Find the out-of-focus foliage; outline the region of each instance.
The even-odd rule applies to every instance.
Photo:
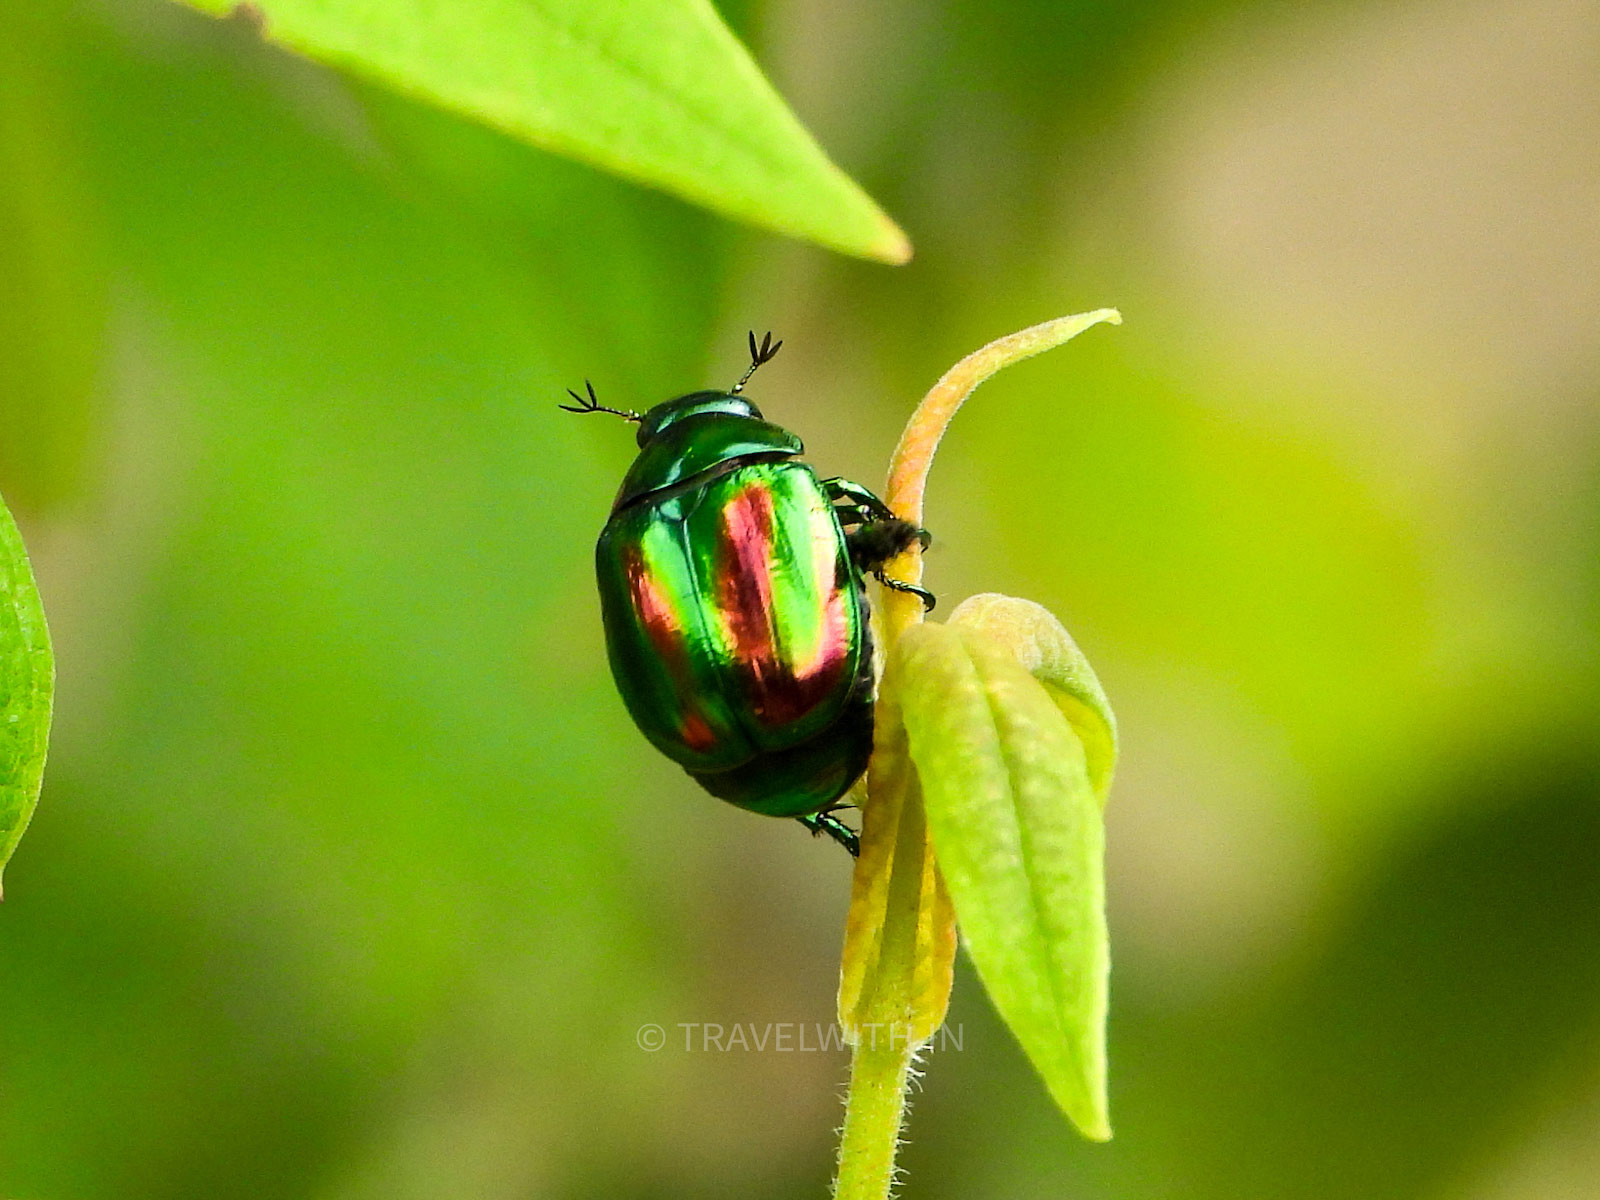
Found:
[[[49,25],[31,6],[17,5],[5,9],[6,36],[0,39],[0,181],[0,338],[0,466],[13,504],[30,508],[63,499],[80,483],[94,411],[104,330],[105,268],[98,255],[98,229],[89,212],[76,154],[79,134],[50,66]]]
[[[911,255],[905,236],[854,183],[826,158],[706,0],[632,0],[624,6],[578,0],[465,0],[445,6],[406,0],[257,0],[241,7],[232,0],[189,0],[203,10],[230,15],[267,38],[490,124],[533,143],[662,188],[731,215],[852,253],[899,263]]]
[[[22,518],[59,656],[56,732],[45,792],[0,904],[0,1194],[19,1197],[814,1197],[826,1193],[844,1052],[729,1050],[707,1027],[831,1021],[849,863],[796,828],[717,805],[638,740],[609,683],[590,578],[592,541],[633,446],[625,428],[560,415],[552,403],[585,377],[621,407],[736,378],[750,326],[787,341],[752,387],[765,413],[800,432],[820,469],[873,483],[914,398],[971,346],[1056,313],[1116,302],[1125,327],[1006,373],[950,431],[931,485],[929,584],[948,601],[983,588],[1032,597],[1063,617],[1116,701],[1122,751],[1108,819],[1113,1143],[1087,1147],[1067,1130],[964,965],[958,969],[948,1043],[930,1053],[902,1161],[918,1196],[1501,1200],[1590,1194],[1600,1073],[1600,379],[1595,17],[1581,6],[1440,0],[1295,9],[1239,4],[744,4],[723,10],[809,126],[913,234],[919,259],[894,271],[750,232],[283,53],[236,24],[141,0],[45,0],[6,48],[0,181],[0,486]],[[651,1054],[635,1038],[647,1022],[668,1036]]]

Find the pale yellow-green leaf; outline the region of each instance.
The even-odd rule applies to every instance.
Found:
[[[888,677],[901,710],[939,865],[954,904],[964,941],[996,1009],[1014,1033],[1060,1107],[1086,1136],[1099,1140],[1110,1137],[1106,1092],[1105,1024],[1108,999],[1109,950],[1104,912],[1103,823],[1080,741],[1045,685],[1024,669],[1008,646],[974,629],[927,623],[906,630],[894,649]]]
[[[1109,701],[1090,664],[1060,621],[1047,609],[1032,601],[995,593],[980,593],[965,600],[951,613],[948,623],[978,630],[992,641],[1005,646],[1031,674],[1044,684],[1083,744],[1091,782],[1103,807],[1111,785],[1117,750],[1117,726]]]

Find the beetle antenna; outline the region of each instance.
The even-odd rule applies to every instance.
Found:
[[[784,343],[780,340],[774,344],[769,330],[758,347],[753,330],[748,333],[748,341],[751,359],[751,363],[743,375],[731,390],[730,394],[738,395],[749,380],[760,366],[772,360]]]
[[[641,414],[632,411],[615,409],[599,404],[591,382],[585,380],[587,399],[571,389],[567,389],[569,395],[577,402],[576,406],[562,404],[557,406],[565,411],[582,414],[586,413],[601,412],[619,416],[631,422],[637,423],[642,420]]]

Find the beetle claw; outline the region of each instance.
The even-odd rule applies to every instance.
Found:
[[[872,573],[880,584],[889,589],[915,595],[922,601],[925,612],[931,612],[936,607],[937,599],[933,593],[919,586],[889,577],[881,569]]]

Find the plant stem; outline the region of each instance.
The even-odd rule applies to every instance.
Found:
[[[942,1023],[948,999],[955,948],[953,912],[933,861],[920,796],[891,704],[885,702],[873,764],[871,808],[864,814],[863,857],[858,863],[860,889],[854,897],[841,983],[840,1019],[854,1046],[835,1196],[859,1200],[884,1200],[890,1193],[910,1061]]]
[[[905,1094],[913,1051],[907,1039],[892,1030],[871,1030],[872,1036],[864,1034],[853,1055],[847,1104],[834,1197],[838,1200],[882,1200],[889,1195],[894,1175],[894,1159],[905,1109]]]

